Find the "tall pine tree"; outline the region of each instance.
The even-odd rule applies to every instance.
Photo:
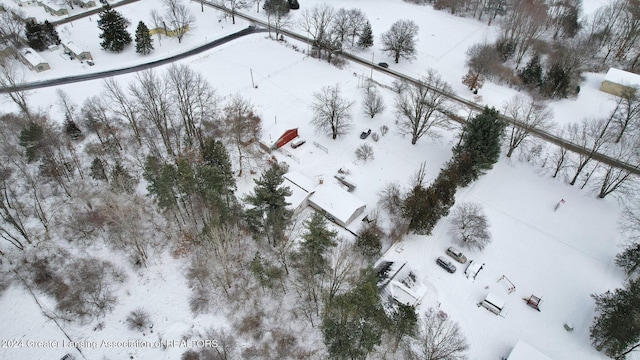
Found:
[[[144,55],[148,55],[154,48],[152,39],[148,28],[142,20],[138,24],[135,34],[136,52]]]
[[[45,50],[48,44],[48,38],[44,28],[43,28],[42,24],[32,20],[33,21],[27,21],[25,25],[25,36],[27,40],[28,45],[35,50],[40,51]]]
[[[47,37],[47,40],[48,44],[53,45],[59,45],[61,42],[57,31],[53,25],[47,20],[45,20],[43,24],[43,27]]]
[[[373,35],[371,26],[369,22],[367,22],[364,26],[362,30],[362,32],[359,38],[357,45],[362,48],[368,48],[372,46],[373,46]]]
[[[465,186],[469,184],[461,182],[460,179],[471,180],[476,180],[483,172],[492,168],[499,158],[501,147],[501,138],[506,124],[500,120],[498,111],[493,108],[485,107],[484,111],[470,120],[465,125],[461,143],[454,147],[453,151],[455,156],[454,161],[469,156],[466,160],[470,160],[470,166],[458,169],[468,172],[463,174],[457,174],[460,186]]]
[[[99,28],[102,32],[99,36],[102,40],[101,44],[100,44],[103,49],[116,52],[123,51],[124,47],[132,42],[131,34],[126,30],[127,24],[127,20],[118,12],[110,7],[110,5],[106,4],[100,13]]]

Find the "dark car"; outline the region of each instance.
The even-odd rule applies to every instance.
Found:
[[[455,273],[456,269],[456,268],[450,261],[443,257],[438,257],[436,263],[437,261],[437,264],[450,273]]]
[[[378,67],[379,66],[383,68],[387,68],[390,66],[385,62],[382,62],[378,63]]]
[[[366,130],[368,131],[364,131],[360,134],[360,138],[362,139],[366,139],[371,133],[371,129]]]
[[[288,0],[288,2],[290,9],[295,10],[299,9],[300,6],[298,0]]]

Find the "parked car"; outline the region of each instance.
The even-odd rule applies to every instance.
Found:
[[[371,133],[371,129],[366,130],[368,131],[364,131],[360,134],[360,138],[362,139],[366,139]]]
[[[457,249],[453,247],[449,247],[446,251],[447,256],[448,255],[460,263],[463,264],[467,262],[467,258],[466,257],[462,252]]]
[[[383,68],[387,68],[389,67],[388,63],[384,62],[380,62],[379,64],[378,62],[378,66],[382,67]]]
[[[450,273],[455,273],[456,269],[456,268],[450,261],[443,257],[438,257],[436,263],[437,261],[437,264]]]
[[[304,138],[296,137],[295,139],[291,141],[291,147],[295,149],[301,146],[305,143],[306,143],[306,140],[302,139]]]
[[[290,9],[294,10],[299,9],[300,6],[298,0],[288,0],[288,2]]]

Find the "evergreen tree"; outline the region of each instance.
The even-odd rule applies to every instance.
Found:
[[[386,329],[390,333],[394,340],[394,352],[396,351],[402,339],[408,336],[413,338],[418,332],[418,317],[414,306],[401,303],[397,303],[396,306],[388,317],[388,325]]]
[[[569,91],[569,86],[571,82],[570,73],[564,69],[562,65],[558,63],[553,63],[543,78],[541,90],[542,95],[548,98],[567,98]]]
[[[43,144],[42,143],[44,139],[44,128],[36,123],[31,123],[30,125],[22,129],[19,136],[19,144],[25,148],[25,153],[27,160],[29,163],[37,160],[41,157],[43,149],[42,150]]]
[[[363,272],[362,278],[356,288],[344,294],[339,295],[331,302],[330,306],[325,306],[325,314],[321,326],[322,333],[331,359],[366,359],[367,355],[372,352],[375,346],[381,344],[381,337],[386,324],[386,317],[381,305],[377,285],[377,274],[370,268]]]
[[[326,252],[328,248],[337,245],[336,239],[337,235],[336,231],[327,228],[327,221],[323,215],[318,212],[315,212],[309,220],[305,221],[305,225],[307,230],[302,236],[303,241],[300,245],[300,250],[297,257],[301,265],[309,270],[311,274],[323,274],[327,269],[327,265]]]
[[[82,135],[82,131],[80,129],[73,120],[66,116],[65,125],[64,123],[65,129],[65,133],[69,136],[74,140],[75,140],[79,139]]]
[[[623,252],[616,255],[615,261],[616,265],[622,267],[629,276],[636,271],[640,266],[640,243],[633,243],[626,248]]]
[[[107,177],[103,162],[100,158],[96,157],[95,157],[92,162],[90,169],[90,174],[93,179],[107,181]]]
[[[43,28],[46,34],[47,38],[47,43],[50,45],[59,45],[61,42],[57,31],[53,25],[47,20],[45,20],[43,24]]]
[[[236,183],[228,153],[223,143],[211,138],[206,141],[202,153],[203,164],[198,166],[196,170],[196,176],[199,190],[198,191],[207,202],[211,206],[216,208],[219,222],[225,222],[230,219],[234,212],[236,201],[234,194],[236,190]]]
[[[640,346],[640,323],[637,318],[640,318],[640,279],[630,281],[623,289],[617,289],[613,292],[608,291],[601,295],[592,295],[596,303],[596,312],[598,313],[590,330],[592,343],[598,351],[604,351],[608,356],[618,359],[624,359],[626,355]]]
[[[284,181],[283,176],[287,169],[275,162],[270,168],[266,170],[258,180],[253,180],[256,184],[253,193],[246,197],[246,202],[254,207],[245,211],[245,217],[249,227],[256,238],[266,237],[269,243],[275,246],[284,238],[284,231],[289,224],[293,212],[287,208],[286,197],[291,195],[291,190],[287,187],[282,185]]]
[[[462,137],[462,142],[454,147],[454,161],[456,161],[464,154],[469,157],[470,166],[464,170],[469,172],[466,174],[457,174],[458,178],[476,180],[483,172],[492,168],[499,158],[501,146],[501,139],[505,125],[498,117],[498,111],[493,108],[485,107],[484,111],[465,124]],[[458,184],[463,185],[459,180]]]
[[[370,23],[367,21],[362,30],[360,37],[359,37],[357,45],[362,48],[368,48],[372,46],[374,41],[372,30]]]
[[[132,40],[130,35],[126,29],[127,25],[127,20],[117,11],[111,8],[109,4],[106,4],[100,13],[99,28],[102,32],[99,36],[102,40],[101,44],[100,44],[103,49],[116,52],[122,51],[126,45],[130,44]]]
[[[381,241],[384,235],[383,230],[377,225],[376,221],[374,221],[364,227],[357,237],[355,245],[364,256],[372,260],[380,256],[380,252],[382,248],[382,245]]]
[[[142,20],[138,24],[135,34],[136,52],[145,55],[147,55],[154,49],[153,44],[153,39],[152,39],[148,28]]]
[[[539,55],[535,54],[529,61],[523,69],[518,74],[524,84],[534,87],[539,87],[542,83],[542,77],[543,73]]]
[[[35,21],[27,21],[25,25],[25,36],[27,40],[28,45],[35,50],[40,51],[45,50],[47,46],[48,39],[45,31],[42,25]]]

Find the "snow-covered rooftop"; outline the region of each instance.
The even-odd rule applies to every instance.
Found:
[[[522,340],[519,340],[514,347],[508,356],[507,360],[552,360],[552,359]]]
[[[607,81],[621,85],[632,86],[640,87],[640,75],[633,73],[614,68],[610,68],[607,73],[605,77],[605,81]]]
[[[48,62],[45,59],[33,49],[31,48],[23,48],[20,52],[23,58],[30,63],[34,67]]]
[[[407,262],[394,262],[389,264],[385,275],[389,277],[382,281],[380,286],[381,286],[383,292],[400,303],[414,306],[418,304],[426,294],[427,292],[426,286],[421,282],[416,274],[407,264]],[[384,265],[386,264],[380,264],[377,266]]]
[[[336,185],[325,182],[316,187],[310,197],[311,201],[329,213],[344,224],[348,224],[351,217],[357,209],[366,206],[366,203]]]
[[[69,40],[63,40],[62,43],[65,47],[75,54],[80,54],[84,52],[88,52],[88,50],[84,50],[87,48]]]
[[[310,192],[313,190],[317,183],[305,175],[297,171],[291,171],[284,175],[284,178],[288,180],[294,184],[298,187],[306,191],[306,192]]]

